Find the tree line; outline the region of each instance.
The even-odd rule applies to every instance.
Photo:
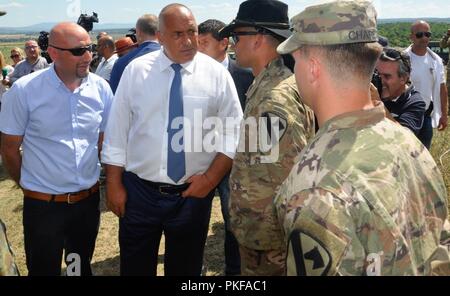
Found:
[[[408,47],[411,43],[410,38],[409,40],[411,23],[389,23],[387,24],[379,24],[378,26],[379,34],[387,38],[388,38],[390,46],[395,47],[399,47],[404,48]],[[446,34],[448,29],[450,29],[450,23],[430,23],[432,35],[431,40],[439,41],[445,33]]]

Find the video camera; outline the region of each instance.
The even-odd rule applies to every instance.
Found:
[[[84,28],[87,32],[88,32],[92,31],[93,27],[93,23],[98,23],[99,21],[98,14],[94,12],[93,11],[93,15],[89,16],[86,14],[81,14],[78,19],[77,24]]]
[[[47,51],[49,42],[48,36],[49,38],[49,32],[43,31],[41,31],[39,36],[38,39],[38,45],[41,50],[41,56],[45,58],[49,64],[52,63],[52,60],[49,55]]]
[[[128,32],[128,34],[126,34],[126,37],[128,37],[134,42],[132,43],[137,43],[136,29],[135,28],[131,28]]]
[[[382,94],[382,89],[383,87],[381,77],[376,69],[373,74],[371,83],[376,87],[381,98]]]

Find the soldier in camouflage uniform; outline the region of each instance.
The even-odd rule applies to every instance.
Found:
[[[277,46],[290,35],[288,22],[287,5],[279,1],[267,0],[250,0],[241,4],[237,18],[221,31],[222,36],[232,36],[235,42],[235,49],[238,65],[251,68],[256,79],[247,93],[247,101],[241,133],[238,151],[235,157],[230,179],[231,196],[230,203],[230,215],[231,227],[240,245],[242,275],[283,275],[285,271],[285,253],[280,226],[274,214],[272,203],[277,190],[296,162],[296,158],[314,133],[314,120],[312,111],[301,102],[293,74],[283,63],[281,56],[276,51]],[[255,129],[246,129],[246,123],[253,121],[257,124]],[[269,149],[262,148],[263,139],[270,141]],[[252,147],[252,142],[258,145]]]
[[[292,19],[294,32],[292,37],[278,47],[279,53],[292,53],[296,62],[295,73],[302,98],[314,110],[321,128],[315,137],[302,152],[299,160],[282,186],[274,202],[278,218],[283,227],[287,251],[287,275],[425,275],[449,272],[448,246],[441,245],[444,240],[448,243],[448,234],[444,237],[444,225],[448,225],[446,188],[441,174],[428,150],[407,129],[386,119],[382,105],[373,108],[369,93],[370,79],[381,48],[377,43],[376,13],[369,1],[339,1],[310,7]]]
[[[14,261],[14,256],[8,242],[6,235],[6,227],[0,219],[0,276],[14,276],[19,275],[17,267]]]

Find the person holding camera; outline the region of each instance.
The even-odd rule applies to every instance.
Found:
[[[422,128],[424,117],[426,104],[420,93],[416,90],[414,86],[409,80],[411,69],[409,56],[393,48],[384,48],[382,53],[377,63],[376,68],[381,79],[381,98],[385,106],[395,121],[411,130],[417,136]]]
[[[427,148],[430,149],[433,136],[433,128],[437,128],[440,132],[446,129],[448,122],[448,104],[447,89],[445,83],[445,76],[443,63],[441,58],[428,47],[432,34],[430,26],[426,21],[418,21],[412,24],[410,37],[412,44],[404,52],[410,56],[411,64],[411,74],[410,78],[414,86],[421,94],[425,101],[426,105],[427,113],[424,118],[423,126],[418,137]]]
[[[29,74],[48,67],[49,66],[45,58],[41,57],[40,53],[40,49],[37,42],[34,40],[30,40],[25,43],[25,47],[26,59],[15,66],[14,72],[11,76],[7,76],[6,79],[7,79],[6,83],[9,87],[16,82],[20,78]]]

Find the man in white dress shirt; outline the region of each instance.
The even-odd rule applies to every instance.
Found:
[[[102,59],[96,70],[95,74],[100,76],[109,82],[112,70],[114,65],[118,58],[118,56],[115,52],[116,48],[115,47],[115,42],[111,36],[106,36],[100,38],[97,45],[98,54],[102,57]]]
[[[242,113],[236,89],[231,76],[224,67],[207,56],[197,52],[197,24],[191,11],[183,5],[171,4],[164,8],[159,15],[160,26],[157,34],[163,48],[134,60],[125,70],[117,90],[110,121],[107,128],[102,159],[106,165],[107,179],[107,199],[109,207],[120,219],[119,237],[121,256],[121,275],[156,275],[159,244],[163,232],[165,236],[165,250],[164,267],[165,275],[182,275],[197,276],[201,273],[204,247],[207,235],[211,206],[214,190],[231,167],[238,141],[239,129]],[[220,121],[208,126],[213,117]]]

